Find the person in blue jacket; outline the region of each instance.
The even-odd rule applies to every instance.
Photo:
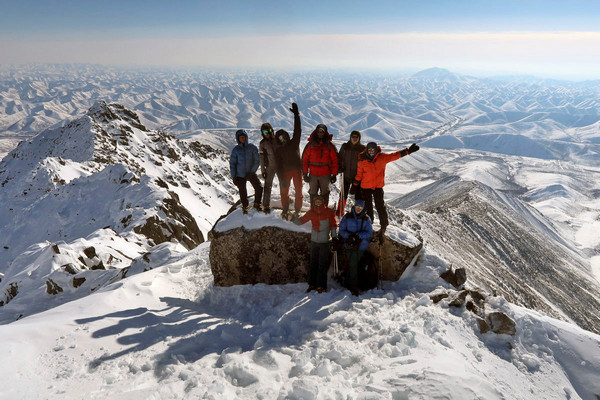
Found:
[[[246,185],[248,181],[252,184],[255,192],[255,200],[253,205],[256,210],[261,210],[261,201],[263,192],[263,188],[256,174],[260,163],[259,153],[256,146],[248,142],[248,136],[245,130],[241,129],[236,132],[236,139],[238,144],[233,148],[230,158],[230,169],[234,184],[238,187],[243,213],[247,214],[250,208],[248,200]]]
[[[373,233],[371,218],[367,215],[364,201],[359,199],[355,203],[354,207],[349,212],[345,214],[340,223],[339,228],[339,234],[345,241],[345,247],[349,265],[347,276],[346,285],[353,295],[358,295],[358,268],[361,258],[368,247]]]

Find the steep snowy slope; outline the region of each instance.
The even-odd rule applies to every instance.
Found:
[[[489,291],[500,294],[512,302],[533,309],[539,310],[555,317],[575,322],[586,329],[600,333],[600,285],[591,272],[586,256],[578,252],[571,243],[567,242],[544,216],[521,201],[510,192],[495,190],[476,181],[464,181],[457,177],[447,177],[390,202],[398,219],[409,218],[403,223],[416,229],[425,241],[425,246],[456,266],[466,268],[472,275],[472,283]]]
[[[185,144],[162,132],[145,129],[135,114],[119,105],[97,102],[85,115],[58,128],[43,132],[27,142],[23,142],[0,163],[0,205],[0,235],[1,239],[0,276],[0,311],[8,315],[4,320],[33,312],[18,303],[31,304],[22,298],[28,290],[45,290],[49,294],[57,294],[82,284],[80,278],[93,288],[98,288],[89,274],[105,276],[105,281],[116,275],[105,270],[122,269],[138,263],[148,263],[150,256],[161,243],[178,243],[189,250],[201,243],[217,217],[230,208],[232,184],[230,179],[223,176],[229,170],[225,153],[197,143]]]

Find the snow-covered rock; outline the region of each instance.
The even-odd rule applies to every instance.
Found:
[[[299,226],[279,218],[279,210],[266,215],[252,211],[247,215],[243,215],[240,208],[233,207],[228,214],[220,219],[210,233],[210,262],[216,286],[226,286],[263,283],[268,284],[280,284],[306,282],[306,275],[308,270],[310,249],[310,223]],[[410,233],[402,231],[396,227],[390,225],[382,247],[378,242],[372,242],[367,250],[378,269],[381,260],[381,275],[383,280],[397,281],[422,249],[422,242]],[[343,251],[340,251],[340,264],[344,263]]]

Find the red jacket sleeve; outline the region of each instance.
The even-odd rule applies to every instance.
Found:
[[[388,163],[399,159],[404,155],[401,153],[405,152],[405,150],[401,150],[396,152],[390,153],[381,153],[378,158],[379,158],[380,162],[382,161],[387,164]]]

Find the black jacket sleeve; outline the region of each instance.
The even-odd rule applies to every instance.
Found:
[[[294,127],[293,136],[291,140],[291,141],[295,146],[299,146],[300,142],[301,134],[301,122],[299,114],[295,114],[294,117]]]

